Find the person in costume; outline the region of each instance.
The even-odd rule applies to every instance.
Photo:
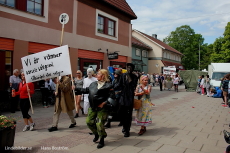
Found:
[[[121,94],[122,89],[120,85],[120,78],[122,77],[120,77],[122,73],[121,74],[121,70],[117,69],[114,73],[114,80],[112,82],[113,89],[115,93],[116,101],[119,102]],[[105,126],[106,128],[110,128],[111,127],[111,123],[114,118],[117,118],[120,122],[120,118],[121,118],[117,111],[119,107],[118,105],[117,108],[116,108],[110,112],[108,117],[107,122]],[[118,126],[122,126],[122,125],[121,121]]]
[[[122,116],[121,121],[121,122],[123,126],[122,132],[124,133],[124,137],[129,137],[130,135],[130,129],[132,121],[132,116],[134,100],[134,92],[136,88],[138,80],[137,76],[134,74],[133,73],[135,66],[131,63],[127,63],[127,73],[122,74],[121,78],[120,83],[122,90],[120,100],[119,99],[120,107],[119,114]]]
[[[52,127],[47,130],[50,132],[59,130],[58,129],[58,125],[59,117],[61,113],[61,112],[66,113],[67,113],[71,121],[69,128],[72,128],[76,126],[76,122],[74,118],[73,110],[75,109],[74,100],[74,96],[72,90],[72,84],[71,79],[67,76],[62,76],[60,80],[57,84],[56,87],[56,91],[55,93],[56,97],[55,108],[53,118],[53,123]]]
[[[109,81],[108,75],[109,76],[107,69],[100,69],[97,74],[97,77],[96,75],[98,81],[95,81],[88,86],[90,87],[84,88],[77,88],[76,91],[78,93],[88,94],[89,104],[88,115],[86,121],[88,127],[96,137],[93,140],[93,142],[97,142],[100,137],[99,145],[98,143],[97,148],[102,148],[104,145],[104,138],[108,137],[107,136],[107,134],[105,131],[104,124],[107,118],[108,112],[108,108],[106,107],[110,107],[111,103],[109,102],[109,98],[114,99],[115,97],[114,92],[112,88],[112,84]]]
[[[83,88],[85,88],[89,87],[91,83],[96,81],[98,80],[94,77],[93,76],[94,72],[92,68],[88,68],[87,71],[87,76],[89,77],[85,78],[84,79],[83,84]],[[88,114],[88,110],[90,105],[89,102],[88,96],[89,96],[88,94],[84,94],[84,114]]]
[[[82,72],[79,70],[77,70],[76,75],[75,79],[74,77],[74,82],[75,88],[82,88],[83,86],[83,82],[84,80],[82,76]],[[76,107],[76,113],[75,118],[79,117],[79,112],[80,108],[82,112],[82,116],[84,113],[83,109],[80,104],[81,100],[82,94],[79,94],[75,93],[76,105],[77,109]]]
[[[150,97],[151,87],[152,86],[148,85],[148,78],[146,76],[142,76],[140,79],[140,85],[138,85],[135,92],[135,96],[140,96],[141,98],[142,103],[141,108],[137,110],[136,119],[136,124],[139,126],[141,126],[141,128],[138,134],[141,135],[145,133],[146,131],[146,126],[147,126],[152,123],[152,108],[153,104],[151,102]]]

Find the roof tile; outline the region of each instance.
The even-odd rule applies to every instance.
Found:
[[[183,55],[183,54],[170,46],[160,40],[146,34],[137,30],[136,31],[138,32],[150,39],[163,47],[167,50],[171,51],[175,53]]]
[[[103,0],[106,2],[115,7],[128,14],[132,16],[134,18],[132,19],[137,19],[137,17],[135,13],[133,11],[129,5],[126,1],[127,0]]]
[[[152,48],[144,43],[140,41],[139,40],[132,36],[132,44],[135,45],[142,47],[148,50],[152,50]]]

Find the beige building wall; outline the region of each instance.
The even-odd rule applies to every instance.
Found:
[[[161,67],[163,67],[164,66],[161,60],[148,60],[148,72],[149,74],[156,73],[161,73]],[[158,64],[158,67],[155,66]]]
[[[134,31],[132,31],[132,35],[138,39],[151,47],[153,48],[151,49],[153,50],[149,51],[149,55],[150,59],[152,57],[161,57],[163,56],[162,52],[162,48],[156,44],[152,41],[145,37],[144,37],[136,32]]]

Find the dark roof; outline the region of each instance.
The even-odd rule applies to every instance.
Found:
[[[163,47],[167,50],[171,51],[175,53],[183,55],[183,54],[170,46],[160,40],[146,34],[137,30],[134,30],[140,33],[150,39],[158,44]]]
[[[137,19],[137,17],[135,13],[133,11],[129,5],[126,1],[127,0],[102,0],[105,2],[122,11],[126,13],[127,14],[128,14],[132,17],[134,18],[132,19]]]
[[[152,50],[153,49],[149,46],[140,41],[134,37],[132,35],[132,44],[146,49],[148,50]]]

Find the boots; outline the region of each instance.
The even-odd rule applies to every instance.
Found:
[[[110,128],[111,126],[111,120],[109,118],[105,126],[103,127]]]
[[[93,142],[95,142],[99,139],[99,135],[97,134],[95,134],[95,139],[94,137]]]
[[[104,148],[104,139],[103,135],[100,139],[100,141],[98,145],[97,146],[98,149],[102,148],[103,146]]]
[[[81,109],[82,113],[82,115],[84,115],[84,111],[82,107]]]
[[[78,118],[79,116],[77,112],[74,118]]]
[[[123,126],[123,124],[121,122],[117,125],[119,126]]]

